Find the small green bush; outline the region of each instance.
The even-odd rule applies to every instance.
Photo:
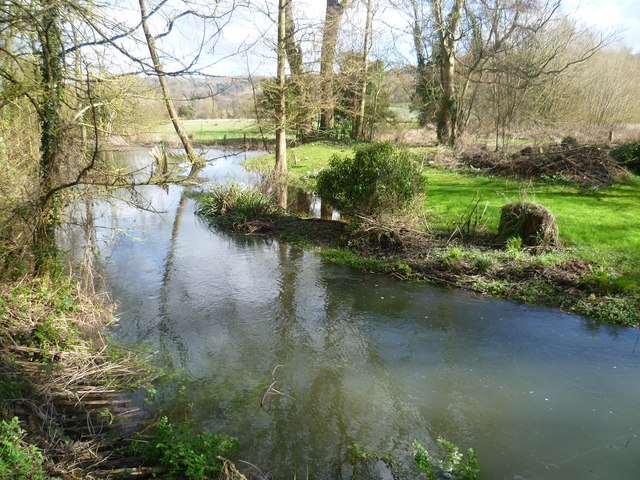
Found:
[[[227,456],[238,447],[236,439],[209,433],[197,433],[192,422],[170,423],[166,417],[162,417],[159,422],[154,436],[150,441],[140,443],[142,452],[133,452],[144,454],[147,464],[163,467],[163,477],[170,480],[174,479],[187,478],[191,480],[204,480],[215,477],[223,470],[223,464],[216,458]]]
[[[638,289],[638,284],[632,279],[628,277],[619,275],[602,267],[597,268],[591,268],[591,273],[582,277],[579,281],[580,284],[599,294],[607,294],[630,293]]]
[[[513,255],[517,256],[522,248],[522,238],[518,236],[508,237],[506,241],[505,249]]]
[[[572,313],[590,318],[598,322],[607,323],[625,326],[640,327],[640,307],[637,302],[632,299],[614,298],[610,298],[599,301],[581,301],[571,308]]]
[[[383,260],[372,257],[363,256],[346,249],[324,249],[319,252],[320,257],[326,261],[343,265],[365,271],[377,273],[387,273],[388,267],[387,263]]]
[[[618,163],[637,174],[640,174],[640,142],[631,142],[615,148],[610,151],[610,156]]]
[[[444,454],[440,457],[434,457],[427,451],[423,445],[416,441],[411,445],[414,449],[414,465],[420,473],[424,474],[428,479],[447,478],[461,480],[476,480],[480,470],[475,449],[471,448],[465,454],[460,452],[457,446],[442,437],[438,437],[437,442]]]
[[[440,256],[440,261],[446,266],[450,268],[459,263],[462,258],[464,253],[461,247],[455,246],[448,248],[444,254]]]
[[[565,136],[561,141],[560,145],[565,149],[575,148],[579,146],[580,144],[578,140],[575,137],[571,136]]]
[[[50,478],[46,474],[43,467],[43,458],[42,454],[38,448],[23,441],[25,433],[20,427],[18,417],[13,417],[10,423],[0,420],[0,480],[21,480],[25,479],[34,480],[44,480]]]
[[[486,255],[481,255],[476,257],[474,261],[474,268],[480,273],[485,273],[492,269],[494,264],[494,260],[490,256]]]
[[[424,191],[426,184],[421,167],[414,156],[404,149],[397,148],[388,143],[375,143],[357,148],[353,157],[333,156],[329,162],[329,166],[317,175],[316,193],[344,213],[353,214],[377,215],[385,211],[393,211],[404,207],[420,193]]]

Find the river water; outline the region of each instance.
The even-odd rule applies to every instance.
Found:
[[[187,407],[201,428],[238,437],[243,448],[236,458],[252,463],[274,478],[332,478],[337,476],[349,448],[354,442],[376,452],[403,456],[414,439],[431,448],[439,435],[464,448],[476,446],[483,479],[640,479],[640,348],[637,330],[594,326],[586,320],[553,310],[500,301],[459,290],[412,284],[325,263],[316,254],[267,239],[223,234],[194,214],[194,202],[185,198],[181,185],[165,190],[151,186],[139,190],[151,211],[142,211],[121,202],[94,202],[94,217],[98,230],[99,260],[114,300],[118,303],[120,320],[110,332],[119,343],[148,347],[177,372],[170,383],[158,386],[159,402],[169,408]],[[238,165],[246,153],[213,160],[201,175],[221,182],[234,177],[248,182],[255,178]],[[146,151],[129,152],[127,159],[135,165],[149,161]],[[207,151],[210,159],[220,152]]]

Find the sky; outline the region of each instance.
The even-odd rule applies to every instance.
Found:
[[[208,63],[207,72],[224,76],[269,75],[274,71],[275,56],[273,46],[275,13],[274,8],[275,0],[236,0],[241,4],[251,3],[255,8],[237,8],[229,22],[224,24],[221,37],[204,50],[215,50],[212,56],[203,51],[199,64]],[[635,53],[640,53],[640,0],[562,0],[562,11],[580,24],[608,33],[615,34],[618,44],[627,46]],[[406,30],[407,20],[401,13],[388,6],[388,2],[373,1],[378,9],[374,26],[377,52],[371,54],[403,64],[414,61],[410,36],[400,37],[391,33],[394,28]],[[316,48],[316,53],[307,58],[317,57],[326,0],[294,0],[294,10],[299,24],[316,26],[298,33],[306,38],[306,48]],[[188,63],[197,53],[198,36],[196,32],[203,30],[196,19],[192,24],[184,23],[172,33],[170,43],[162,42],[166,52],[172,54]],[[344,48],[360,50],[364,15],[362,6],[347,10],[342,24]],[[134,0],[117,0],[114,4],[113,16],[126,23],[139,21],[139,11]],[[165,20],[154,15],[152,28],[157,32],[163,31],[166,26]],[[146,44],[129,45],[144,55]],[[153,5],[156,0],[147,0],[148,5]],[[180,70],[180,65],[174,65],[176,70]],[[236,55],[238,50],[245,52]],[[264,14],[270,12],[270,17]]]
[[[563,0],[563,10],[583,24],[606,31],[617,32],[620,39],[624,45],[631,48],[634,53],[640,53],[640,0],[620,0],[616,1],[604,0]]]

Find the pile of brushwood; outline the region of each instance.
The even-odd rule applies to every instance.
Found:
[[[463,153],[458,160],[464,166],[481,170],[483,175],[492,175],[510,178],[545,179],[565,181],[584,186],[606,187],[615,182],[624,181],[628,176],[628,171],[611,158],[607,147],[595,145],[579,145],[571,142],[541,147],[527,147],[514,154],[484,151],[475,153]]]

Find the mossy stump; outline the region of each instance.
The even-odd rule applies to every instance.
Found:
[[[499,234],[502,240],[506,240],[513,237],[520,237],[522,240],[522,245],[542,250],[560,245],[558,234],[558,229],[555,217],[548,209],[539,204],[531,202],[518,202],[508,204],[502,207],[499,228]]]

